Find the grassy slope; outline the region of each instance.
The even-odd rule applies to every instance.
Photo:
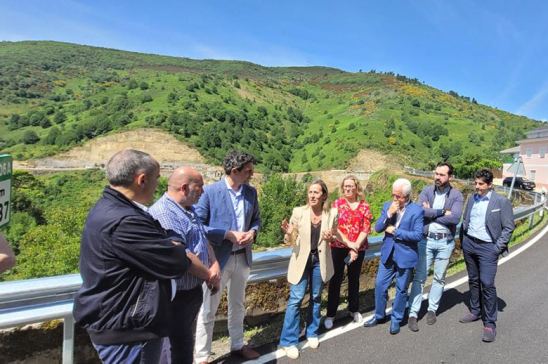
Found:
[[[420,167],[430,167],[435,161],[448,156],[457,164],[470,164],[475,154],[497,160],[497,151],[512,145],[525,131],[539,126],[538,122],[478,104],[462,97],[445,93],[412,80],[389,74],[367,73],[349,73],[326,67],[307,67],[270,68],[239,61],[201,61],[52,42],[0,42],[0,137],[4,144],[3,150],[23,159],[51,155],[100,134],[126,128],[154,126],[166,129],[200,150],[209,160],[217,162],[231,145],[241,146],[260,156],[262,169],[299,171],[332,168],[343,168],[360,149],[371,148],[395,155],[401,162]],[[31,117],[36,110],[45,112],[51,126],[27,126],[7,128],[11,114]],[[62,112],[68,119],[56,127],[68,138],[45,145],[44,140],[55,125],[55,115]],[[231,123],[220,119],[215,109],[246,116]],[[31,145],[20,142],[27,130],[34,130],[42,140]],[[174,113],[185,114],[194,123],[164,120]],[[290,107],[302,112],[306,118],[298,123],[287,114]],[[109,126],[86,133],[84,129],[104,121],[109,119]],[[129,87],[131,82],[148,84],[146,89]],[[433,126],[439,126],[439,131],[428,131]],[[192,84],[199,85],[193,90],[187,90]]]

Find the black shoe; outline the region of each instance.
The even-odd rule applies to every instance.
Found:
[[[408,322],[408,327],[411,331],[415,332],[418,332],[419,330],[417,319],[416,317],[409,317]]]
[[[381,319],[377,319],[374,317],[364,322],[363,327],[368,328],[376,326],[377,324],[381,324],[385,322],[386,322],[386,317]]]
[[[427,312],[426,321],[428,325],[434,325],[437,320],[436,313],[433,311],[429,311]]]
[[[397,323],[393,322],[392,321],[390,325],[390,329],[389,331],[391,335],[395,335],[399,333],[400,331],[400,325]]]

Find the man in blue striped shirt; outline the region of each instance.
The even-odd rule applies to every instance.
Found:
[[[207,285],[213,293],[219,289],[220,281],[220,266],[208,241],[203,225],[197,217],[192,206],[200,197],[203,191],[203,179],[200,173],[189,167],[180,167],[174,171],[168,180],[167,192],[149,209],[149,213],[160,222],[163,228],[175,231],[185,240],[188,252],[195,254],[204,265],[209,268],[209,277]],[[172,310],[172,324],[170,328],[169,344],[165,341],[162,361],[170,362],[167,358],[171,357],[171,363],[192,363],[194,346],[193,329],[195,325],[195,320],[203,300],[202,284],[203,280],[191,274],[187,273],[176,281],[177,290],[171,306]],[[171,345],[171,355],[167,349]]]

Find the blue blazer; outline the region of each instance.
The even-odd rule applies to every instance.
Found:
[[[424,210],[418,205],[412,202],[407,205],[399,226],[396,230],[394,235],[385,233],[381,250],[381,262],[386,265],[391,255],[393,260],[399,268],[414,268],[418,261],[418,243],[423,239],[423,228]],[[376,221],[375,230],[379,233],[383,231],[390,225],[395,225],[397,217],[395,213],[391,218],[387,218],[387,212],[392,202],[393,201],[385,202],[380,218]]]
[[[211,244],[222,270],[231,254],[233,244],[228,240],[224,239],[226,232],[230,230],[237,230],[236,218],[233,206],[224,178],[219,181],[205,187],[204,192],[201,196],[198,202],[194,207],[198,217],[204,225],[207,237]],[[244,183],[242,192],[244,199],[244,232],[253,229],[258,233],[261,225],[257,195],[256,189]],[[246,246],[246,257],[248,265],[251,267],[252,259],[251,243]]]

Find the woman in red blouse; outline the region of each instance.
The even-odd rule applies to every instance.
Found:
[[[348,283],[348,312],[355,322],[360,322],[362,317],[358,310],[359,306],[359,281],[362,265],[367,247],[367,237],[370,232],[372,215],[370,211],[369,206],[363,197],[363,191],[357,178],[351,175],[344,178],[341,184],[342,196],[333,203],[333,207],[338,209],[338,228],[335,240],[331,242],[332,254],[334,269],[334,274],[329,283],[328,305],[326,318],[323,325],[328,329],[333,328],[333,320],[337,311],[340,297],[340,289],[343,278],[345,264],[347,265]]]

